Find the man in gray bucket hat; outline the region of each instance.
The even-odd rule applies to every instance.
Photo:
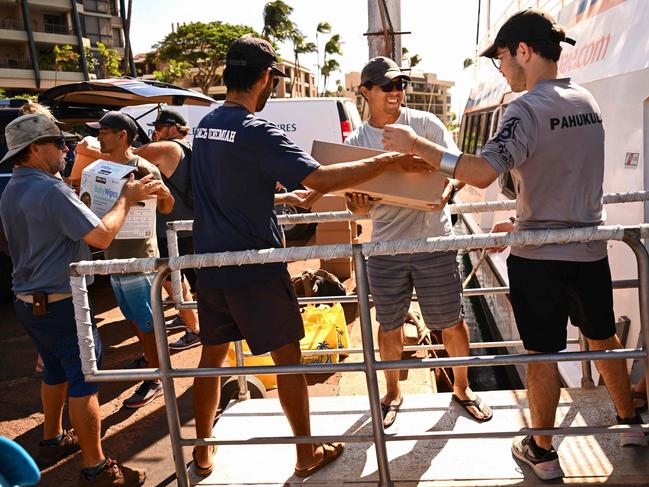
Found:
[[[101,220],[82,203],[72,189],[55,175],[63,168],[66,149],[63,133],[51,119],[41,114],[30,114],[19,117],[7,125],[5,132],[8,150],[1,162],[11,160],[15,166],[13,174],[0,199],[0,212],[14,266],[13,283],[15,313],[30,336],[44,362],[41,396],[45,418],[43,440],[39,442],[36,460],[42,470],[81,449],[83,467],[77,484],[81,486],[141,485],[146,478],[145,471],[128,468],[104,456],[100,440],[100,414],[96,383],[85,382],[81,367],[69,278],[69,266],[71,262],[91,259],[88,245],[100,248],[107,247],[121,227],[131,206],[155,191],[156,186],[146,177],[136,182],[131,176],[114,206]],[[63,406],[68,395],[70,418],[75,432],[63,429],[61,423]],[[102,351],[100,339],[93,322],[96,357],[101,365]]]

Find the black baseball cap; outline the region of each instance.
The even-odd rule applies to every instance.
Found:
[[[565,42],[575,46],[576,41],[565,36],[565,31],[555,20],[552,16],[538,9],[530,8],[515,14],[506,21],[499,30],[494,42],[479,55],[490,58],[494,58],[498,48],[513,43],[531,41],[546,41],[558,43]]]
[[[364,85],[369,82],[375,85],[382,86],[390,82],[395,78],[402,78],[411,81],[410,77],[403,73],[395,61],[389,58],[381,56],[377,56],[369,60],[363,68],[361,74],[361,85]]]
[[[151,126],[155,126],[171,124],[186,126],[187,122],[181,114],[176,111],[169,109],[162,109],[158,114],[156,120],[153,122],[146,125]]]
[[[288,77],[286,74],[277,67],[277,56],[275,51],[269,42],[263,39],[253,37],[248,34],[234,41],[230,46],[226,55],[226,66],[241,67],[271,68],[274,75]]]
[[[126,130],[130,137],[133,138],[137,135],[138,131],[136,123],[131,117],[123,113],[116,111],[108,111],[98,122],[90,122],[86,123],[87,126],[94,129],[107,128],[111,128],[117,130]]]

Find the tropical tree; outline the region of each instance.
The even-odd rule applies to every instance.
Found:
[[[342,55],[341,39],[339,34],[335,34],[326,42],[324,49],[323,65],[320,71],[323,76],[323,85],[322,94],[323,97],[326,91],[328,78],[332,72],[339,70],[339,62],[332,58],[335,55]]]
[[[324,63],[321,69],[321,73],[323,77],[323,89],[322,96],[325,96],[326,92],[327,83],[330,76],[333,72],[340,70],[340,66],[338,61],[334,58],[330,58]]]
[[[294,59],[295,69],[293,70],[293,74],[290,86],[290,91],[292,96],[297,79],[300,75],[300,68],[299,55],[316,52],[316,45],[312,42],[307,42],[305,37],[299,30],[295,29],[291,38],[293,45]]]
[[[243,25],[225,23],[220,21],[214,21],[209,23],[195,22],[179,26],[176,31],[169,34],[161,41],[154,45],[160,60],[170,62],[174,60],[178,63],[186,63],[196,70],[192,77],[203,93],[207,95],[210,87],[215,85],[221,79],[221,68],[224,64],[228,48],[233,41],[246,34],[258,35],[251,27]]]
[[[422,59],[420,55],[418,54],[411,55],[406,47],[402,47],[402,59],[409,61],[408,62],[408,66],[413,69],[416,65],[420,63]]]
[[[98,56],[96,57],[97,61],[98,75],[101,78],[112,78],[121,76],[123,72],[121,71],[120,66],[122,59],[114,48],[109,48],[100,42],[97,42]]]
[[[264,5],[263,16],[264,26],[261,34],[266,38],[275,42],[282,42],[286,40],[291,39],[297,29],[295,23],[289,18],[294,9],[281,0],[275,0]]]
[[[463,62],[463,68],[465,69],[473,65],[474,63],[473,59],[471,58],[466,58]]]
[[[317,75],[316,73],[317,81],[317,92],[319,92],[320,72],[321,67],[320,64],[320,59],[319,36],[321,34],[327,34],[331,33],[331,26],[327,21],[322,21],[318,23],[316,30],[316,42],[317,64]]]
[[[168,83],[174,83],[180,80],[186,79],[190,77],[191,69],[192,66],[186,61],[178,61],[171,59],[166,67],[162,71],[156,70],[153,72],[153,76],[156,80]]]

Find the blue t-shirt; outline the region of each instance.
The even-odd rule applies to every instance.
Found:
[[[90,260],[91,256],[88,245],[81,239],[101,222],[77,196],[72,188],[56,177],[37,169],[16,167],[0,199],[0,212],[14,268],[13,277],[13,292],[26,294],[35,292],[56,293],[70,292],[69,271],[70,263],[82,260]]]
[[[195,216],[193,231],[195,253],[205,253],[282,247],[282,240],[274,209],[275,186],[277,181],[290,190],[298,189],[302,180],[320,165],[315,160],[289,140],[284,132],[272,123],[255,116],[242,107],[221,106],[203,118],[196,130],[192,160],[192,182]],[[271,279],[287,268],[284,263],[204,268],[198,271],[201,286],[216,288],[242,286]]]

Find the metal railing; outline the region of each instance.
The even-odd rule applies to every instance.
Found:
[[[108,261],[85,261],[71,265],[71,282],[83,372],[87,381],[103,381],[161,379],[163,386],[167,417],[178,483],[182,487],[190,485],[181,446],[195,445],[312,443],[325,441],[374,442],[377,459],[380,487],[392,486],[385,441],[396,441],[435,438],[513,437],[523,434],[549,434],[578,435],[598,433],[616,433],[631,428],[647,430],[647,426],[569,427],[476,433],[462,433],[439,431],[416,434],[386,436],[383,428],[377,374],[379,370],[465,366],[470,367],[552,362],[619,359],[643,359],[649,371],[649,359],[646,350],[649,343],[649,255],[640,239],[649,236],[649,224],[635,226],[610,226],[488,234],[389,242],[374,242],[353,245],[346,244],[293,248],[254,250],[174,257],[167,259],[123,259]],[[481,248],[595,241],[622,240],[632,249],[637,259],[641,333],[645,349],[626,349],[591,352],[566,352],[532,355],[520,354],[477,356],[397,361],[377,361],[374,353],[366,263],[367,256],[403,253],[473,250]],[[261,366],[189,369],[172,368],[166,336],[161,290],[162,284],[173,270],[214,266],[259,264],[320,258],[347,257],[352,255],[355,265],[364,362],[283,366]],[[225,441],[212,438],[183,438],[180,433],[180,421],[173,379],[184,377],[210,377],[238,375],[325,373],[360,371],[365,373],[369,398],[373,435],[311,436],[272,437]],[[98,370],[94,348],[90,310],[86,285],[86,275],[120,273],[128,272],[157,272],[151,291],[155,337],[160,364],[158,369],[120,370]]]

